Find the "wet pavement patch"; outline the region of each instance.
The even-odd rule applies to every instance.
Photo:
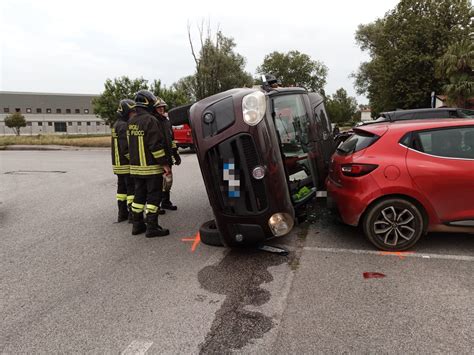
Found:
[[[67,172],[65,171],[48,171],[24,170],[18,170],[16,171],[10,171],[3,173],[5,174],[20,175],[24,175],[37,174],[44,173],[63,174]]]
[[[253,250],[232,250],[219,264],[205,267],[198,274],[198,279],[202,287],[207,291],[227,296],[221,307],[217,312],[211,328],[204,341],[200,346],[200,354],[214,353],[225,354],[244,347],[254,339],[260,338],[272,328],[274,324],[271,318],[259,312],[246,310],[245,306],[260,306],[268,302],[271,296],[270,292],[260,287],[261,285],[272,281],[273,278],[267,268],[289,262],[288,258],[280,255]]]

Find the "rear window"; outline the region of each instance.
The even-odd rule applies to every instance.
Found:
[[[413,115],[413,119],[429,119],[434,118],[432,119],[443,118],[449,118],[453,117],[451,112],[450,112],[446,110],[436,109],[438,110],[426,111],[418,112],[414,114]],[[454,110],[453,113],[455,114]]]
[[[464,118],[474,118],[474,110],[473,110],[462,109],[458,110],[459,117]]]
[[[362,131],[357,131],[348,139],[337,148],[337,152],[341,154],[345,155],[357,152],[368,147],[374,143],[378,140],[379,136],[368,132]]]

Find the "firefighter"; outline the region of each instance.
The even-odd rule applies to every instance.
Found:
[[[174,140],[174,133],[170,122],[165,111],[166,111],[167,105],[165,101],[160,98],[158,98],[155,108],[154,114],[163,131],[166,141],[165,154],[169,163],[170,167],[174,164],[179,165],[181,164],[181,160],[176,143]],[[164,213],[164,209],[173,210],[177,210],[177,206],[173,205],[170,199],[170,191],[173,180],[172,172],[169,174],[164,176],[164,180],[161,203],[160,207]]]
[[[112,159],[113,171],[117,176],[117,192],[116,196],[118,203],[118,215],[117,222],[121,222],[127,220],[132,221],[131,205],[134,197],[134,183],[133,179],[130,175],[130,166],[128,148],[127,134],[128,120],[136,114],[135,109],[135,103],[133,100],[125,99],[120,101],[116,114],[117,119],[111,131],[112,135]]]
[[[141,90],[135,95],[136,109],[137,114],[129,120],[128,128],[130,160],[130,174],[135,178],[135,196],[132,204],[133,220],[132,234],[135,235],[146,232],[145,236],[149,238],[165,236],[169,234],[169,230],[161,227],[158,223],[158,216],[159,206],[162,197],[163,173],[170,173],[170,169],[168,161],[165,155],[165,142],[163,133],[152,113],[157,100],[155,96],[148,90]],[[143,214],[144,210],[146,213],[146,224],[144,221]]]

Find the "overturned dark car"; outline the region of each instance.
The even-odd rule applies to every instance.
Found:
[[[216,220],[204,223],[200,231],[203,242],[216,245],[224,244],[230,247],[261,244],[270,238],[286,235],[292,230],[299,210],[314,198],[318,189],[324,188],[330,158],[335,148],[330,123],[325,110],[322,96],[297,87],[283,88],[266,85],[261,88],[246,88],[229,90],[204,99],[190,106],[177,108],[169,112],[171,122],[175,125],[183,124],[189,118],[196,151],[210,203]]]

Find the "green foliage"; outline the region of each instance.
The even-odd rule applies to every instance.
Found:
[[[196,66],[196,71],[193,79],[186,78],[186,85],[192,86],[191,90],[195,96],[196,101],[223,91],[238,87],[252,86],[252,76],[244,70],[245,66],[245,61],[244,57],[233,51],[236,45],[233,39],[229,37],[225,37],[221,31],[218,31],[214,42],[212,38],[209,29],[206,38],[203,38],[202,29],[201,30],[201,48],[198,55],[196,55],[192,41],[190,40],[191,47]]]
[[[188,98],[188,102],[190,103],[196,101],[196,88],[197,84],[196,83],[196,79],[195,75],[190,75],[180,79],[175,83],[173,85],[174,88],[178,91],[182,92]]]
[[[281,81],[283,86],[302,86],[311,91],[322,92],[326,83],[327,71],[327,67],[321,62],[312,59],[309,55],[293,50],[285,54],[277,51],[271,53],[265,56],[263,63],[257,69],[257,73],[262,74],[273,74]]]
[[[142,89],[148,89],[148,81],[142,78],[134,79],[130,79],[123,75],[122,77],[113,79],[107,79],[104,85],[104,90],[101,95],[93,99],[93,103],[94,113],[103,119],[107,124],[112,125],[115,121],[117,108],[120,100],[125,99],[133,99],[136,92]]]
[[[20,135],[20,130],[22,127],[26,127],[26,121],[24,116],[20,113],[17,112],[5,117],[4,121],[6,126],[13,129],[15,131],[16,135]]]
[[[395,8],[387,13],[385,17],[367,25],[360,25],[356,33],[356,40],[362,50],[368,51],[372,60],[362,63],[357,73],[354,74],[356,87],[359,94],[367,94],[374,114],[387,110],[430,107],[430,95],[432,91],[440,92],[446,82],[442,79],[436,78],[434,70],[435,66],[435,61],[443,55],[450,44],[468,38],[469,33],[473,30],[472,17],[474,13],[470,0],[401,0]]]
[[[326,109],[330,118],[331,122],[336,123],[344,123],[349,122],[355,119],[356,114],[357,110],[357,103],[355,98],[348,95],[345,89],[341,88],[336,91],[336,93],[326,99]]]
[[[171,88],[166,88],[168,87],[162,85],[160,80],[154,80],[150,87],[150,91],[154,93],[158,97],[164,100],[168,105],[168,109],[171,109],[175,107],[183,105],[190,102],[190,98],[184,89],[177,87],[175,83]]]
[[[436,63],[436,73],[438,78],[447,79],[448,83],[443,88],[444,92],[448,97],[448,102],[452,105],[460,107],[466,107],[468,99],[474,95],[474,41],[471,37],[471,39],[458,42],[449,46],[446,52]]]

